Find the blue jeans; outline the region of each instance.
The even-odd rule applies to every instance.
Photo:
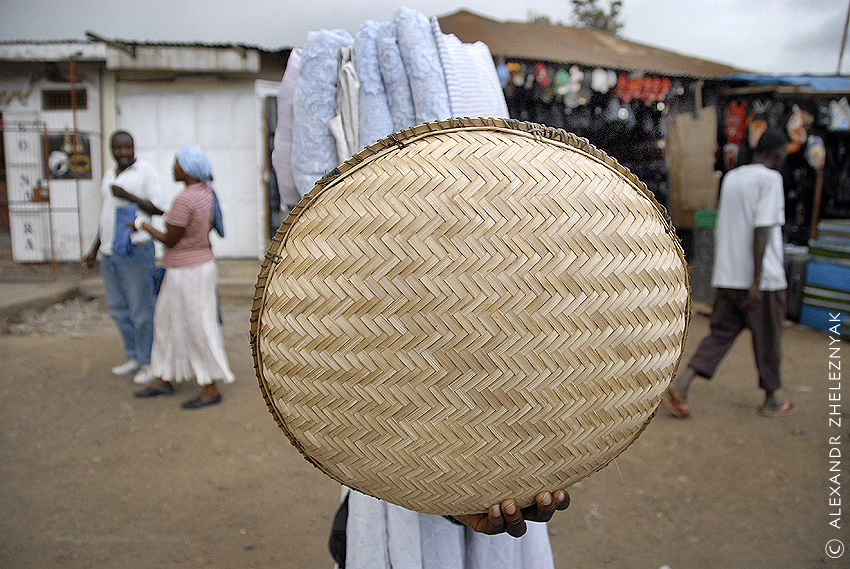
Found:
[[[153,242],[133,246],[130,255],[104,255],[102,259],[102,270],[107,308],[120,332],[123,342],[126,356],[137,360],[141,365],[149,365],[153,338],[153,319],[155,300],[151,272],[155,265],[155,250]]]

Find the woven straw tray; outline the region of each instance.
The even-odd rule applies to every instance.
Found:
[[[441,515],[480,512],[509,496],[528,506],[539,491],[565,488],[608,464],[637,438],[652,417],[681,357],[689,318],[688,274],[682,250],[665,212],[632,173],[585,141],[559,130],[505,119],[454,119],[416,126],[373,144],[320,180],[285,220],[270,245],[258,277],[251,322],[251,342],[260,389],[275,420],[297,449],[323,472],[344,485],[413,510]]]

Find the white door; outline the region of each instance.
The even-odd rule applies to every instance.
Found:
[[[214,187],[221,203],[225,227],[225,238],[220,238],[214,231],[211,235],[214,253],[220,258],[260,258],[265,251],[264,208],[264,188],[260,175],[257,142],[260,128],[257,96],[253,90],[242,88],[229,89],[197,89],[184,91],[130,90],[119,92],[117,99],[119,128],[127,130],[134,136],[136,152],[139,159],[147,161],[157,168],[167,195],[167,205],[182,188],[172,180],[172,167],[176,150],[187,145],[199,145],[206,151],[213,165]]]

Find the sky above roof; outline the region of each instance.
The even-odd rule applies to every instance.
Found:
[[[447,0],[370,0],[366,2],[279,0],[254,0],[244,3],[227,0],[141,0],[119,3],[109,0],[70,1],[66,0],[6,0],[0,20],[0,41],[27,40],[83,40],[87,30],[110,39],[162,42],[240,43],[271,49],[302,46],[309,30],[344,28],[353,34],[365,20],[388,21],[399,4],[420,11],[429,17],[449,14],[464,9],[498,21],[526,21],[530,14],[546,15],[554,22],[571,24],[571,3],[567,0],[526,0],[518,3],[501,0],[463,0],[463,4]],[[759,72],[781,74],[836,74],[849,0],[624,0],[622,37],[650,45]],[[846,48],[841,73],[850,74],[850,57]]]

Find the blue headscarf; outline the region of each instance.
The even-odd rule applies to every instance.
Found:
[[[213,178],[212,173],[212,165],[207,155],[204,150],[197,146],[187,146],[178,150],[176,154],[176,159],[183,172],[192,178],[204,182],[212,189],[211,183]],[[212,226],[220,236],[224,236],[223,218],[219,202],[215,192],[213,189],[213,207],[211,219]]]
[[[177,161],[183,171],[189,176],[197,180],[208,183],[212,181],[212,166],[210,161],[204,150],[197,146],[187,146],[178,150],[176,154]]]

